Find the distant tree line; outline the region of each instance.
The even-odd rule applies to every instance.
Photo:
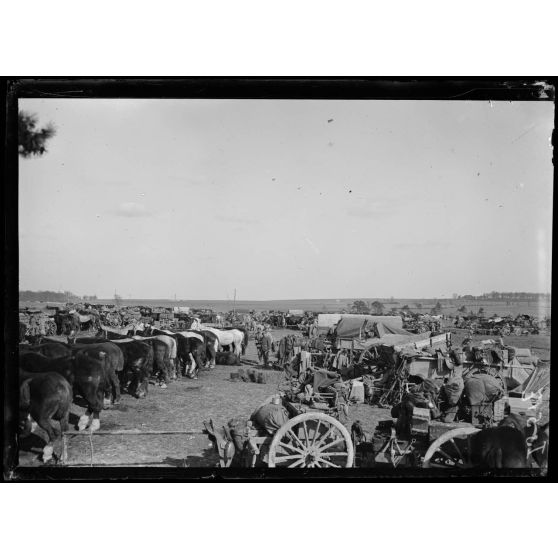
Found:
[[[515,292],[501,292],[492,291],[492,292],[483,294],[479,296],[469,295],[458,295],[456,298],[466,300],[538,300],[542,298],[550,298],[550,294],[546,293]]]

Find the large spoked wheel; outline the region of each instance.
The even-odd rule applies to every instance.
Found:
[[[353,466],[354,451],[350,435],[346,428],[337,420],[323,413],[314,413],[310,412],[299,415],[291,419],[276,432],[269,447],[268,460],[268,467],[307,468],[344,468]]]
[[[422,467],[425,468],[466,468],[471,466],[470,455],[470,436],[480,431],[479,429],[472,426],[467,427],[460,427],[446,432],[436,439],[429,447],[424,457]]]

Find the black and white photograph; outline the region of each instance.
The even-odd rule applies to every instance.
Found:
[[[543,80],[450,81],[310,80],[172,80],[156,87],[148,80],[19,80],[11,89],[12,172],[16,210],[12,216],[16,251],[9,254],[18,291],[7,319],[13,334],[13,377],[6,382],[5,415],[14,427],[6,442],[13,477],[102,475],[107,470],[180,479],[212,474],[222,478],[337,478],[458,478],[472,476],[546,478],[549,466],[554,86]]]

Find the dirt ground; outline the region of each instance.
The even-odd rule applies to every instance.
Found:
[[[251,339],[242,366],[217,366],[214,370],[201,372],[198,380],[180,379],[169,384],[167,389],[162,389],[152,383],[147,399],[137,399],[125,393],[120,403],[101,413],[101,430],[91,436],[77,433],[76,426],[80,416],[84,413],[84,409],[73,404],[70,431],[73,435],[67,436],[67,455],[66,464],[74,466],[108,465],[113,466],[138,465],[184,467],[214,466],[218,464],[218,457],[203,429],[203,421],[211,418],[216,426],[229,422],[230,418],[239,417],[247,419],[267,397],[276,393],[283,373],[275,370],[266,370],[266,384],[230,380],[231,372],[242,370],[263,370],[258,363],[255,344]],[[20,466],[39,466],[45,440],[43,430],[37,429],[34,433],[21,441],[19,456]],[[350,405],[348,424],[359,418],[367,431],[373,432],[377,421],[389,417],[389,410],[377,409],[367,405]],[[179,434],[149,435],[106,435],[101,432],[116,432],[121,430],[183,432]],[[293,331],[288,330],[275,330],[271,333],[277,340]]]
[[[119,466],[141,465],[179,467],[208,467],[218,465],[218,457],[203,429],[203,421],[211,418],[216,426],[224,424],[234,417],[248,418],[265,398],[277,392],[282,373],[274,370],[266,371],[266,384],[230,380],[231,372],[241,370],[262,370],[257,361],[255,343],[251,340],[241,366],[217,366],[214,370],[201,372],[198,380],[182,379],[170,383],[166,390],[151,384],[147,399],[137,399],[125,393],[120,403],[101,413],[101,430],[91,436],[77,433],[77,421],[84,412],[83,408],[73,405],[70,431],[73,435],[67,436],[67,465],[78,466],[104,465]],[[367,404],[354,404],[349,407],[349,418],[345,421],[348,426],[355,420],[360,420],[365,432],[370,440],[379,420],[390,419],[390,410],[373,407]],[[33,434],[21,440],[19,455],[20,466],[39,466],[45,440],[43,430],[37,429]],[[543,360],[550,360],[550,336],[538,336],[507,337],[505,342],[518,347],[530,347]],[[181,432],[155,435],[144,434],[134,435],[107,435],[102,432],[124,431],[145,432],[154,431]],[[273,330],[273,336],[277,340],[292,331],[286,330]],[[462,341],[459,335],[454,335],[455,344]],[[545,402],[548,415],[548,395]]]

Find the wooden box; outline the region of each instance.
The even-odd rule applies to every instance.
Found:
[[[416,407],[413,409],[412,426],[412,432],[415,433],[428,434],[429,430],[430,420],[430,408],[420,408]]]

